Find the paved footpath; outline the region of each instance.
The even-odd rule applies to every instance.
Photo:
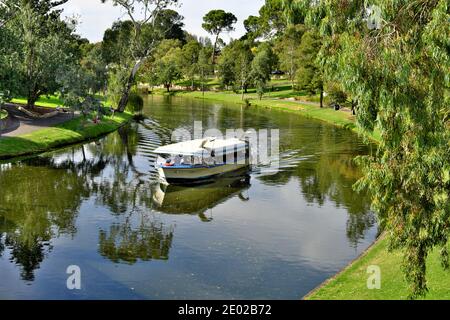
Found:
[[[71,113],[61,113],[51,118],[45,119],[26,119],[14,117],[10,117],[8,120],[7,126],[2,132],[0,136],[13,137],[34,132],[35,131],[54,126],[72,119],[73,117]]]

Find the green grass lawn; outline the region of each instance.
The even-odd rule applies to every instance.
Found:
[[[7,117],[8,113],[4,110],[1,110],[0,113],[0,120],[1,120]]]
[[[35,104],[36,106],[45,107],[56,108],[57,106],[61,106],[64,104],[63,103],[59,98],[55,96],[51,96],[47,97],[43,96],[39,98]],[[25,98],[19,97],[21,98],[16,98],[11,100],[12,103],[23,104],[23,105],[27,104],[27,99]]]
[[[407,299],[409,291],[401,269],[402,257],[400,252],[388,252],[387,247],[387,239],[381,238],[367,253],[357,260],[343,271],[320,287],[315,291],[306,296],[305,299],[312,300],[351,300],[355,299],[366,300],[400,300]],[[440,264],[438,249],[429,256],[427,263],[427,277],[429,292],[424,299],[450,299],[450,271],[444,271]],[[381,273],[381,288],[369,290],[367,287],[367,280],[369,276],[367,272],[367,268],[373,265],[379,266]]]
[[[82,116],[56,126],[47,128],[23,135],[15,137],[4,137],[0,138],[0,159],[4,159],[37,153],[45,151],[62,146],[80,142],[98,137],[111,132],[130,121],[133,115],[127,113],[118,113],[113,117],[107,116],[98,124],[94,124],[89,119],[84,120]]]

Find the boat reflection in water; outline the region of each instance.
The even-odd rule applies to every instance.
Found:
[[[245,192],[251,187],[249,174],[236,174],[224,176],[220,179],[214,180],[206,184],[188,187],[177,185],[168,185],[164,183],[157,183],[152,186],[152,200],[158,211],[169,214],[195,214],[199,216],[201,220],[207,222],[213,219],[205,217],[205,212],[233,197],[237,196],[243,201],[248,201],[249,199]]]

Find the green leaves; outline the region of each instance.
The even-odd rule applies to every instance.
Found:
[[[364,131],[371,131],[376,127],[380,130],[382,138],[376,157],[359,159],[365,177],[356,185],[357,189],[368,188],[373,198],[372,205],[377,212],[381,226],[389,236],[392,248],[401,249],[404,254],[404,272],[411,288],[411,298],[423,296],[428,290],[426,280],[426,257],[435,246],[445,247],[450,231],[449,179],[450,144],[449,119],[449,80],[450,60],[449,52],[450,18],[447,1],[398,0],[394,2],[375,1],[383,22],[383,27],[371,30],[367,27],[364,1],[345,2],[323,1],[311,12],[308,21],[320,27],[324,35],[328,36],[320,54],[324,59],[327,76],[340,83],[346,91],[358,102],[357,115],[358,126]],[[444,258],[448,259],[448,254],[444,253]]]

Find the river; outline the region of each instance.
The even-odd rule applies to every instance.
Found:
[[[355,193],[351,187],[361,174],[353,162],[355,156],[368,154],[372,149],[352,132],[294,114],[186,98],[149,96],[145,101],[144,114],[149,118],[141,123],[133,123],[97,141],[69,147],[34,157],[0,164],[0,298],[33,299],[298,299],[347,265],[373,242],[377,234],[376,216],[370,211],[368,195]],[[194,121],[201,121],[204,129],[215,128],[224,131],[231,128],[279,129],[280,158],[278,170],[264,164],[254,166],[249,176],[223,179],[196,187],[166,187],[159,184],[153,167],[155,156],[152,152],[156,147],[169,143],[174,129],[193,130]],[[81,290],[68,290],[67,283],[69,266],[77,266],[80,271]]]

